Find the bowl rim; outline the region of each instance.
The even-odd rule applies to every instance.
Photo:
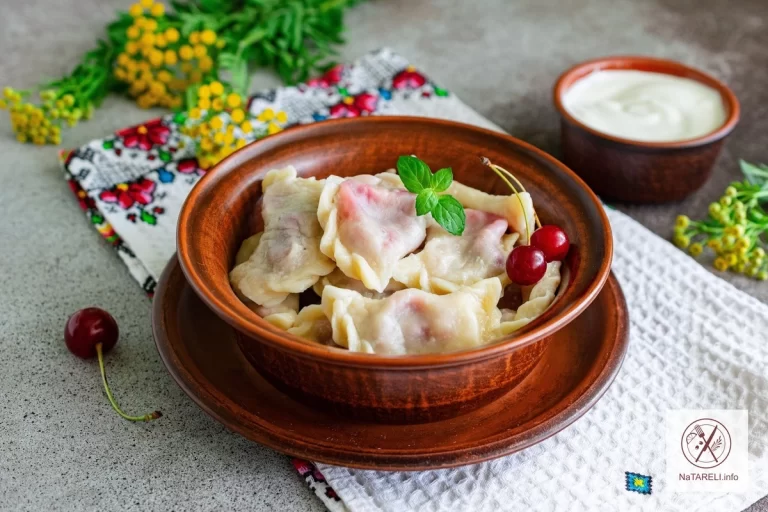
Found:
[[[740,104],[734,93],[726,84],[709,74],[674,60],[640,55],[613,55],[586,60],[575,65],[563,72],[558,78],[553,88],[553,102],[560,116],[570,123],[599,138],[633,147],[659,149],[683,149],[699,147],[715,142],[727,136],[736,126],[740,117]],[[619,69],[636,70],[638,65],[659,66],[666,69],[651,71],[656,73],[667,74],[692,79],[717,90],[729,111],[727,119],[720,127],[713,131],[698,137],[676,141],[652,142],[635,140],[611,135],[590,127],[576,118],[564,107],[562,99],[567,90],[577,81],[596,71],[607,69],[615,70]],[[615,67],[604,68],[600,66],[611,63],[619,65]],[[665,71],[675,69],[682,73],[678,75]]]
[[[331,120],[292,127],[280,133],[256,141],[233,153],[211,168],[192,189],[181,208],[177,225],[177,254],[182,271],[195,292],[212,311],[242,334],[253,339],[310,359],[324,359],[344,366],[397,369],[417,369],[437,366],[446,367],[484,360],[526,346],[550,335],[568,324],[590,305],[602,289],[610,274],[613,252],[613,238],[609,220],[601,201],[583,180],[564,164],[544,151],[505,133],[444,119],[413,116],[367,116]],[[571,179],[586,194],[598,213],[601,226],[604,233],[603,260],[593,280],[579,298],[559,315],[521,335],[511,334],[487,345],[452,353],[387,356],[349,351],[345,349],[310,343],[297,336],[286,332],[276,333],[273,326],[254,313],[248,317],[239,314],[235,302],[246,309],[233,292],[232,299],[220,300],[205,287],[203,278],[185,248],[192,237],[189,226],[195,206],[209,183],[222,178],[239,167],[246,152],[253,152],[262,146],[273,145],[282,138],[295,137],[303,133],[318,129],[319,125],[334,123],[339,125],[352,124],[395,124],[404,122],[418,122],[473,131],[481,135],[500,138],[519,146],[556,167]]]

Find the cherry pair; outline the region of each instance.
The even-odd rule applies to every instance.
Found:
[[[515,284],[525,286],[532,285],[541,280],[546,271],[547,263],[554,261],[562,261],[567,254],[570,246],[568,237],[560,227],[553,225],[545,225],[536,230],[530,237],[530,244],[516,247],[510,254],[506,263],[506,270],[509,277]]]

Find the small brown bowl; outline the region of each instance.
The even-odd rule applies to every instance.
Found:
[[[738,123],[740,111],[739,102],[729,87],[712,76],[674,61],[640,56],[616,56],[600,58],[581,63],[562,74],[554,86],[554,103],[561,117],[561,142],[564,162],[575,171],[603,198],[635,203],[656,203],[680,200],[697,190],[708,180],[725,139]],[[564,94],[574,83],[595,71],[618,69],[646,71],[684,77],[698,81],[719,91],[728,113],[725,123],[715,131],[697,138],[670,142],[643,142],[612,136],[589,127],[575,118],[564,108],[562,100]]]
[[[612,256],[612,239],[609,223],[599,200],[573,172],[546,153],[509,136],[459,123],[414,117],[373,117],[330,121],[297,127],[246,146],[217,165],[194,187],[183,206],[178,223],[178,253],[181,266],[192,288],[218,316],[236,329],[241,350],[254,367],[268,380],[297,399],[357,418],[384,422],[417,423],[455,416],[487,404],[515,386],[536,366],[552,334],[576,318],[595,298],[608,278]],[[303,176],[353,175],[379,172],[393,166],[399,155],[416,154],[433,168],[452,167],[456,180],[490,193],[507,194],[504,183],[482,166],[478,156],[483,155],[513,172],[530,192],[542,222],[559,224],[569,236],[572,244],[556,301],[542,316],[513,335],[475,350],[444,354],[388,357],[354,352],[308,342],[272,326],[247,308],[234,293],[227,278],[242,240],[261,229],[259,210],[260,182],[269,170],[293,164]]]

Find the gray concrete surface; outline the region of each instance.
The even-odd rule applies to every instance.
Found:
[[[194,406],[166,374],[154,347],[149,324],[150,304],[116,256],[84,220],[59,173],[55,148],[17,145],[12,139],[4,115],[0,125],[0,460],[0,510],[323,510],[320,504],[293,471],[287,458],[229,433]],[[660,235],[669,236],[676,212],[699,215],[737,173],[737,158],[768,161],[768,5],[765,1],[671,0],[480,1],[444,0],[372,0],[351,12],[345,60],[386,44],[411,59],[434,78],[506,130],[557,155],[557,119],[550,101],[551,85],[560,71],[582,59],[606,54],[640,53],[671,57],[708,70],[731,84],[743,104],[743,117],[707,186],[687,201],[674,205],[623,208]],[[128,8],[124,0],[36,0],[22,3],[5,0],[0,18],[0,82],[24,87],[72,68],[83,51],[89,49],[117,8]],[[67,314],[87,305],[98,305],[111,311],[120,322],[122,341],[109,357],[108,367],[117,396],[131,412],[161,408],[167,416],[155,424],[134,426],[113,415],[100,390],[97,365],[70,357],[61,340]],[[73,146],[152,116],[123,99],[111,98],[94,119],[65,134],[64,146]],[[734,284],[764,301],[768,300],[768,284],[727,276]],[[258,76],[254,88],[276,83],[272,77]],[[768,512],[768,498],[748,510]]]

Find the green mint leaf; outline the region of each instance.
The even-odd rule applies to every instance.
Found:
[[[428,166],[421,160],[413,156],[399,156],[397,163],[397,170],[404,185],[408,191],[417,194],[423,190],[431,187],[431,172]]]
[[[438,203],[438,197],[434,190],[430,189],[425,189],[417,194],[415,205],[416,207],[417,216],[421,216],[426,214],[433,210],[433,209]]]
[[[739,166],[741,167],[741,171],[753,185],[761,185],[767,181],[768,181],[768,170],[759,166],[750,163],[744,160],[739,160]]]
[[[445,168],[438,170],[435,174],[431,176],[431,186],[435,192],[443,192],[449,188],[453,180],[453,174],[451,168]]]
[[[432,215],[435,220],[439,224],[447,231],[452,234],[457,236],[462,234],[464,230],[466,221],[464,208],[454,197],[447,195],[439,196],[438,202],[432,210]]]

